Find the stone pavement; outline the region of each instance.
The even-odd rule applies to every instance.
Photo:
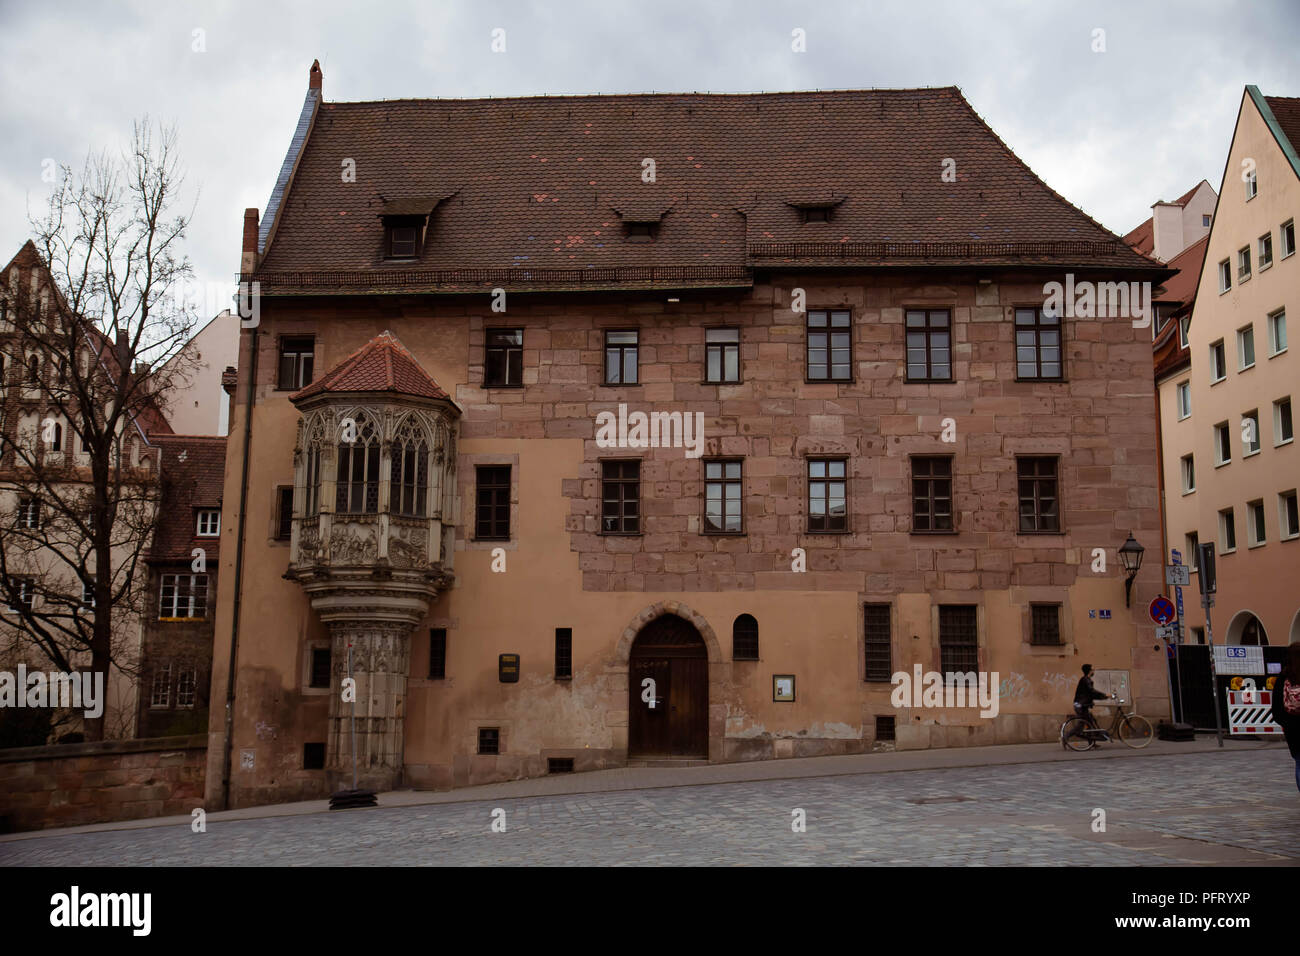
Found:
[[[193,833],[186,817],[0,837],[0,865],[557,865],[1124,865],[1300,865],[1300,803],[1284,745],[1230,741],[1222,751],[1204,740],[1191,744],[1156,743],[1137,753],[1115,745],[1093,754],[1068,754],[1055,745],[923,751],[673,769],[648,768],[551,777],[440,793],[396,792],[381,795],[381,808],[329,813],[323,801],[209,814],[207,833]],[[807,832],[792,832],[795,809],[804,810]],[[1106,812],[1106,832],[1091,830],[1097,808]],[[491,830],[497,809],[504,811],[505,833]]]

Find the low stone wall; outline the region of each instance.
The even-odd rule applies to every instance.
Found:
[[[0,833],[184,814],[203,804],[207,735],[124,740],[0,750]]]

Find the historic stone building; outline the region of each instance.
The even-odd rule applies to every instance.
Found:
[[[241,272],[259,298],[243,334],[226,472],[212,698],[229,708],[210,728],[208,807],[317,796],[351,784],[352,716],[362,785],[442,787],[658,758],[724,761],[1053,738],[1067,709],[1080,663],[1092,663],[1152,717],[1168,712],[1164,654],[1143,611],[1160,584],[1158,559],[1137,573],[1129,611],[1118,549],[1130,535],[1154,551],[1159,541],[1151,330],[1138,321],[1047,302],[1045,285],[1160,281],[1171,272],[1097,225],[1035,177],[952,89],[745,95],[668,95],[325,103],[314,65],[304,109],[267,211],[246,212]],[[916,670],[998,672],[998,712],[891,700],[891,675]]]

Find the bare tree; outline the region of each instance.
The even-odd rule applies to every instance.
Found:
[[[188,368],[185,347],[197,315],[180,291],[193,272],[181,246],[191,217],[174,211],[181,182],[174,129],[155,130],[145,120],[135,123],[130,150],[121,156],[91,155],[78,176],[65,166],[42,215],[31,218],[34,239],[0,283],[8,320],[0,329],[10,356],[0,451],[0,480],[13,504],[0,515],[0,599],[17,615],[21,635],[59,670],[86,669],[109,678],[113,669],[134,681],[132,654],[147,580],[143,560],[157,520],[157,462],[146,437],[150,428],[164,427],[162,398]],[[104,717],[86,723],[86,739],[103,739]]]

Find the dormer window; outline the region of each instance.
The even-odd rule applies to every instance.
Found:
[[[628,221],[624,223],[625,235],[630,241],[649,242],[653,241],[657,233],[659,223],[647,221]]]
[[[830,209],[827,207],[805,207],[802,211],[804,223],[822,223],[829,222],[830,218]]]
[[[802,223],[806,224],[817,223],[829,223],[833,218],[835,208],[845,200],[843,196],[820,191],[814,193],[788,197],[785,202],[796,210]]]
[[[407,218],[393,218],[385,220],[386,258],[403,259],[418,258],[420,251],[420,243],[423,224],[422,220]]]

